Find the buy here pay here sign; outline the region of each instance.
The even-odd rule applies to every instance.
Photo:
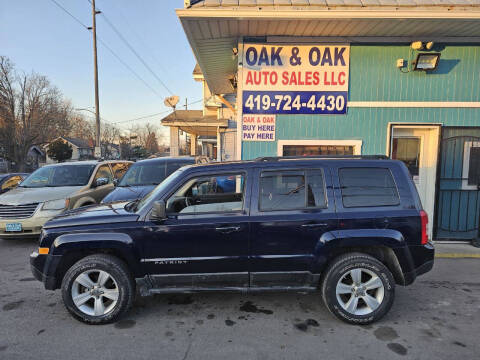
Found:
[[[243,92],[242,100],[243,114],[345,114],[347,107],[350,45],[335,44],[329,45],[302,45],[297,46],[254,44],[245,44],[243,54],[242,82]]]

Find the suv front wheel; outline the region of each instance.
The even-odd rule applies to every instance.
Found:
[[[322,293],[323,299],[329,311],[342,320],[354,324],[368,324],[377,321],[389,311],[393,304],[395,285],[393,277],[387,267],[375,258],[369,255],[361,253],[350,253],[341,256],[334,260],[326,270],[322,284]]]
[[[62,283],[62,295],[64,303],[67,309],[74,317],[83,322],[90,324],[103,324],[115,321],[130,308],[133,302],[135,294],[135,287],[131,276],[125,264],[119,259],[113,256],[104,254],[94,254],[86,257],[80,260],[71,267],[64,276]]]

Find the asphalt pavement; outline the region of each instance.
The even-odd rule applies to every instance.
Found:
[[[0,241],[0,359],[166,359],[170,360],[201,359],[276,359],[478,359],[480,348],[480,258],[437,258],[432,272],[420,277],[411,287],[397,287],[395,304],[389,314],[377,323],[367,326],[354,326],[343,323],[332,316],[323,305],[319,294],[272,293],[251,295],[217,293],[186,295],[162,295],[137,299],[134,307],[128,315],[116,324],[100,326],[87,326],[73,319],[64,308],[59,291],[46,291],[41,283],[34,280],[29,270],[28,255],[38,244],[34,241]]]

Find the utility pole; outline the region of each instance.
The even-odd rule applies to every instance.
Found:
[[[95,0],[91,0],[92,8],[92,17],[93,22],[92,26],[93,40],[94,64],[94,71],[95,93],[95,111],[96,121],[95,144],[95,157],[100,159],[101,155],[100,132],[100,120],[99,101],[98,78],[97,55],[97,50],[96,27],[96,15],[102,12],[96,11],[95,4]]]
[[[185,155],[187,155],[189,153],[188,150],[187,133],[186,131],[185,134]],[[189,99],[185,98],[185,110],[188,110],[188,100]]]

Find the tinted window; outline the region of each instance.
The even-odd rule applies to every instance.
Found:
[[[341,188],[343,207],[384,206],[399,205],[399,200],[398,192],[391,173],[389,169],[381,168],[344,168],[339,170],[339,179]]]
[[[217,212],[223,212],[240,211],[243,209],[244,185],[244,176],[236,173],[231,175],[218,175],[204,176],[192,179],[188,181],[167,200],[167,213],[195,214]]]
[[[298,209],[310,207],[325,207],[326,203],[323,171],[319,169],[320,170],[296,171],[262,172],[260,180],[260,210],[264,211],[287,210]],[[307,189],[305,192],[305,182],[307,182]]]
[[[136,186],[153,185],[157,185],[163,181],[166,178],[165,171],[166,162],[162,161],[148,161],[146,162],[139,162],[132,165],[121,180],[118,186]]]
[[[87,184],[96,165],[60,165],[58,166],[48,166],[38,169],[22,182],[21,187],[44,187],[49,186],[53,187],[58,186],[81,186]]]
[[[305,177],[303,171],[283,171],[281,172],[262,172],[260,180],[260,210],[267,211],[297,209],[305,207]]]
[[[322,170],[313,170],[311,171],[307,171],[307,207],[326,207],[325,187],[324,182],[324,176]]]
[[[179,168],[183,166],[189,165],[194,163],[194,161],[168,161],[166,165],[166,168],[167,176],[174,172],[175,171]]]

